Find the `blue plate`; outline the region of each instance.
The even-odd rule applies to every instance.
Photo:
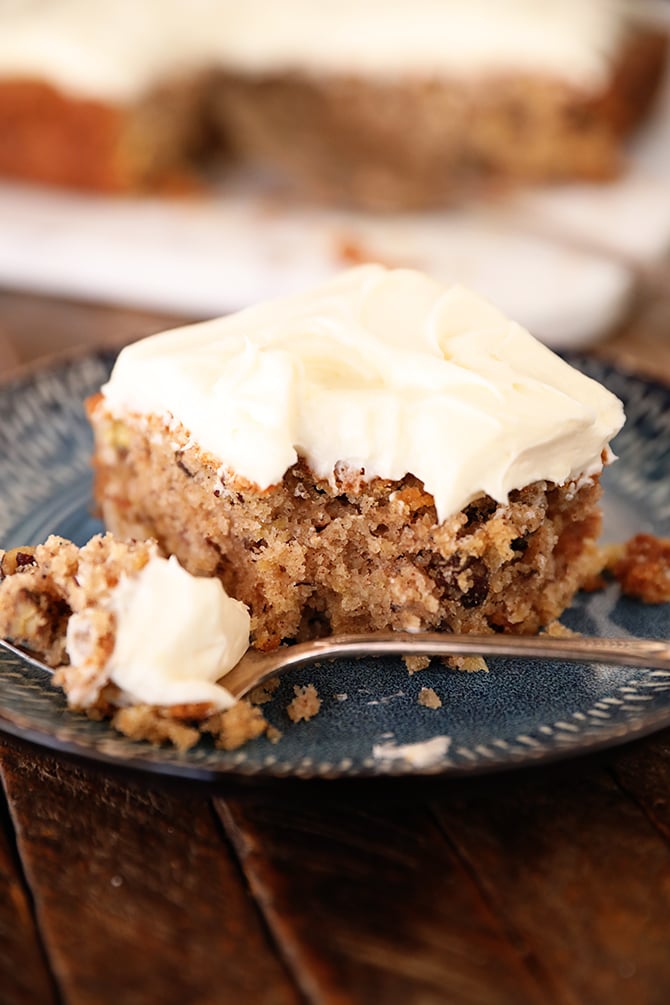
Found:
[[[232,753],[220,752],[204,741],[186,754],[126,740],[107,725],[67,712],[62,694],[51,686],[49,677],[3,651],[0,655],[0,728],[52,748],[97,760],[185,777],[210,779],[235,774],[267,776],[330,777],[365,775],[451,774],[478,773],[581,753],[636,737],[670,724],[670,672],[523,661],[490,661],[490,673],[468,674],[432,667],[410,677],[401,660],[354,660],[313,666],[284,680],[275,700],[264,708],[269,720],[284,733],[277,745],[263,737]],[[0,544],[4,547],[35,543],[55,532],[82,543],[101,527],[91,514],[90,434],[81,402],[105,380],[113,358],[103,352],[80,357],[30,373],[0,388]],[[625,400],[629,420],[614,446],[621,460],[606,471],[606,532],[611,539],[623,539],[639,531],[670,535],[670,390],[591,360],[574,361]],[[614,587],[600,593],[581,596],[562,620],[571,627],[588,634],[669,636],[669,605],[647,606],[621,598]],[[314,682],[323,701],[318,717],[291,725],[285,711],[294,684]],[[443,700],[436,711],[418,705],[419,690],[430,685]]]

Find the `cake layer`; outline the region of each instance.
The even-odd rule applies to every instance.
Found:
[[[192,574],[220,576],[228,593],[245,602],[251,611],[252,642],[259,648],[271,648],[286,640],[338,632],[362,632],[386,629],[533,633],[559,616],[596,565],[595,544],[600,528],[598,476],[558,487],[542,481],[512,492],[506,505],[482,495],[461,512],[439,522],[432,497],[416,478],[365,480],[352,475],[333,481],[318,480],[304,464],[293,465],[279,484],[261,493],[220,476],[216,461],[199,451],[182,427],[167,426],[158,418],[113,418],[99,401],[91,414],[96,436],[96,494],[105,524],[121,537],[155,537],[165,554],[175,554]]]

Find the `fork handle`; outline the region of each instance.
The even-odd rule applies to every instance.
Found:
[[[349,635],[335,636],[291,647],[285,654],[293,667],[320,658],[332,658],[340,656],[385,655],[422,655],[435,656],[466,655],[547,658],[572,662],[592,662],[670,670],[670,642],[663,640],[624,638],[521,636],[497,634],[489,635],[461,635],[445,633],[413,633],[395,632],[364,635]]]

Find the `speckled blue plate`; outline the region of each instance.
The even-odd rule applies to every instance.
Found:
[[[267,776],[330,777],[359,775],[456,774],[484,772],[583,752],[624,741],[670,724],[670,672],[523,661],[490,661],[490,673],[465,674],[433,667],[411,677],[400,660],[351,660],[311,667],[284,680],[275,700],[263,710],[284,735],[275,746],[263,737],[232,753],[218,751],[204,741],[186,754],[127,741],[108,726],[67,712],[62,694],[51,686],[48,676],[0,650],[0,728],[52,748],[98,760],[178,776],[209,779],[234,774]],[[106,379],[113,358],[101,352],[35,371],[0,389],[0,546],[36,543],[54,531],[82,543],[101,527],[90,515],[91,491],[89,464],[91,440],[81,401]],[[621,461],[606,471],[606,528],[609,538],[622,539],[640,530],[670,535],[670,390],[590,360],[576,361],[626,402],[628,423],[614,445]],[[615,587],[601,593],[581,597],[562,620],[575,629],[592,634],[667,637],[670,631],[669,605],[652,607],[621,599]],[[317,718],[292,725],[284,712],[294,684],[314,682],[324,703]],[[421,687],[432,686],[443,701],[436,711],[417,705]]]

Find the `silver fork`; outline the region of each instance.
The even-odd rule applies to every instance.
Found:
[[[234,697],[239,699],[270,678],[318,661],[346,657],[402,655],[407,656],[463,656],[468,655],[514,657],[600,663],[624,666],[639,666],[670,671],[670,642],[663,640],[624,638],[521,636],[497,634],[487,635],[462,635],[446,633],[420,633],[390,632],[359,635],[331,636],[265,652],[249,649],[235,667],[220,681]],[[51,674],[52,669],[30,653],[0,638],[0,645],[16,656]]]

